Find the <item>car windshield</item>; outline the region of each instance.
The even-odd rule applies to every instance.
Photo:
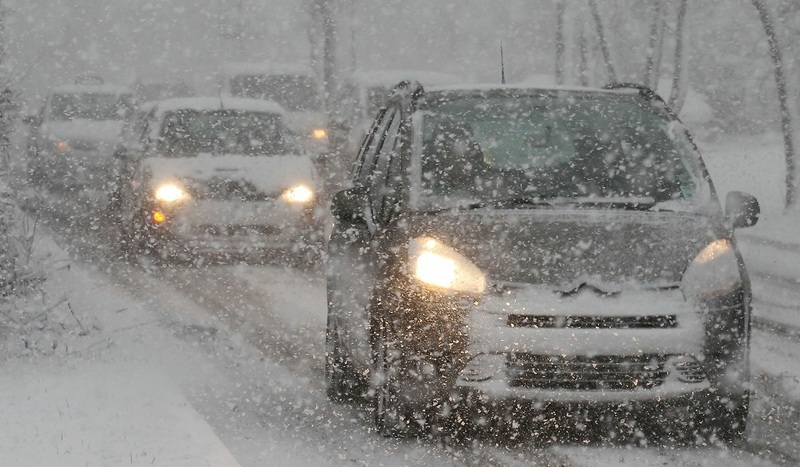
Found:
[[[230,78],[231,95],[238,97],[272,100],[278,103],[288,111],[303,111],[318,110],[322,107],[314,80],[310,76],[290,74],[275,74],[273,75],[238,75]]]
[[[674,127],[675,123],[635,95],[559,94],[555,96],[461,96],[432,102],[422,116],[422,143],[416,151],[420,160],[422,197],[428,204],[441,205],[463,204],[464,200],[482,203],[513,199],[541,200],[559,198],[576,198],[603,201],[645,200],[652,203],[674,200],[690,200],[699,192],[704,191],[699,159],[687,137]]]
[[[66,93],[62,94],[53,94],[51,101],[51,109],[52,119],[62,121],[78,119],[101,120],[122,120],[133,108],[133,97],[129,95],[123,95],[111,93]]]
[[[158,141],[159,153],[169,157],[178,157],[206,153],[220,153],[250,155],[270,155],[283,153],[285,149],[280,115],[260,112],[246,112],[231,110],[222,110],[204,111],[187,109],[167,113],[164,118]]]

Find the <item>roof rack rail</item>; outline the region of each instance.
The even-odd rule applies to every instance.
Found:
[[[644,84],[631,82],[622,82],[618,83],[610,83],[603,87],[606,89],[610,90],[621,89],[634,89],[638,90],[640,96],[652,104],[655,102],[655,105],[666,111],[669,116],[674,119],[680,121],[678,114],[674,111],[664,99],[652,89]],[[693,138],[690,134],[689,137],[696,149],[696,147]]]
[[[638,90],[641,96],[648,100],[657,100],[665,104],[666,104],[663,98],[652,89],[644,84],[632,82],[613,82],[615,83],[610,83],[604,86],[604,89],[612,90],[621,89],[634,89]]]

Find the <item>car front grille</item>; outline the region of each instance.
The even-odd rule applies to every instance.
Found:
[[[662,385],[667,375],[664,357],[653,355],[631,356],[622,357],[616,356],[572,356],[568,357],[562,356],[538,355],[523,353],[508,354],[506,361],[506,372],[511,386],[529,388],[546,389],[597,390],[605,389],[616,390],[650,389]]]
[[[252,236],[258,235],[261,236],[267,236],[276,235],[280,230],[276,227],[267,225],[227,225],[205,224],[197,226],[196,231],[200,234],[215,237]]]
[[[532,315],[510,314],[507,319],[507,326],[512,327],[535,328],[570,328],[589,329],[593,328],[602,329],[616,328],[621,329],[650,329],[673,328],[677,327],[678,323],[676,315],[628,316],[556,316],[546,315],[540,316]]]

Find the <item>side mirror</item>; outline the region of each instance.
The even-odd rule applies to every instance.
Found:
[[[366,217],[369,207],[367,191],[366,187],[358,186],[337,192],[332,199],[331,209],[333,217],[337,220],[341,222],[356,224],[366,224]]]
[[[756,224],[760,216],[760,207],[756,198],[749,194],[738,191],[731,191],[726,195],[725,212],[727,225],[732,229],[751,227]]]

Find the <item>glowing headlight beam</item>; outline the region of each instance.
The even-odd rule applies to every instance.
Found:
[[[472,295],[480,295],[484,293],[486,288],[486,279],[484,274],[475,264],[452,248],[430,237],[412,239],[409,245],[409,257],[414,277],[424,284],[446,292],[454,292]]]
[[[451,260],[442,256],[426,251],[421,254],[417,259],[416,264],[416,277],[423,282],[439,287],[446,288],[450,288],[455,281],[457,272],[455,263]]]
[[[304,185],[297,185],[287,190],[282,194],[282,198],[290,202],[297,203],[306,203],[312,201],[315,195],[313,191],[308,187]]]
[[[328,134],[326,130],[322,128],[317,128],[312,131],[312,135],[314,139],[321,140],[327,138]]]
[[[164,184],[157,188],[154,194],[155,198],[159,201],[168,202],[174,202],[182,199],[186,197],[186,193],[179,187],[173,184]]]

